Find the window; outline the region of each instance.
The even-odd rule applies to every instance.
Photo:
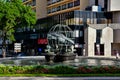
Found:
[[[67,5],[65,4],[63,5],[62,6],[62,10],[66,9],[67,7]]]
[[[36,4],[36,0],[33,0],[32,5],[33,6],[37,5]]]
[[[24,2],[28,0],[22,0]]]
[[[81,34],[78,36],[83,37],[83,31],[81,29],[79,33]]]
[[[52,12],[56,12],[57,10],[57,8],[52,8]]]
[[[68,8],[74,7],[73,6],[73,2],[69,3],[68,4]]]
[[[74,6],[79,6],[80,4],[80,0],[76,0],[75,2],[74,0]]]
[[[52,3],[55,3],[56,1],[57,0],[52,0]]]
[[[49,13],[47,14],[51,13],[51,9],[48,9],[47,13]]]
[[[98,43],[99,45],[100,41],[102,34],[102,30],[97,30],[96,33],[96,43]]]
[[[58,6],[57,9],[57,11],[60,11],[61,10],[61,6]]]
[[[104,44],[95,44],[95,55],[104,55]]]

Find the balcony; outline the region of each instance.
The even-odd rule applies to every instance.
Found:
[[[26,4],[32,1],[33,0],[23,0],[23,3]]]
[[[47,4],[49,5],[54,4],[58,2],[62,1],[64,0],[48,0]]]

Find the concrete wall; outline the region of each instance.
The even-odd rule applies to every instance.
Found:
[[[88,56],[94,56],[94,52],[95,50],[94,45],[96,41],[96,29],[89,27],[88,28]]]
[[[86,7],[89,6],[89,0],[80,0],[80,10],[85,10]]]
[[[84,47],[85,51],[85,55],[88,56],[88,28],[87,28],[85,29],[84,30],[84,38],[85,42]]]
[[[96,56],[95,55],[95,46],[94,46],[96,42],[96,30],[101,29],[102,31],[101,37],[101,41],[100,44],[104,44],[104,56],[101,57],[111,57],[111,44],[114,43],[116,42],[113,42],[113,38],[115,37],[115,41],[116,40],[120,41],[120,37],[118,40],[118,36],[120,33],[120,31],[115,31],[113,35],[113,28],[111,27],[115,27],[113,25],[109,26],[106,25],[106,28],[104,24],[103,26],[98,24],[96,25],[91,25],[86,29],[85,30],[85,48],[87,56],[92,57]],[[102,27],[99,27],[100,26]]]
[[[36,0],[36,13],[37,19],[46,17],[47,15],[47,0]]]
[[[117,29],[113,31],[113,37],[114,35],[113,40],[114,38],[114,43],[120,43],[120,29]]]
[[[102,30],[102,34],[101,43],[104,44],[104,56],[109,57],[111,57],[111,43],[113,43],[113,29],[109,27],[107,27]]]

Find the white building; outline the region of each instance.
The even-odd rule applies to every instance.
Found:
[[[119,38],[120,30],[120,24],[108,24],[110,25],[106,24],[89,24],[87,28],[85,30],[85,44],[84,49],[85,47],[86,56],[93,57],[114,57],[117,51],[118,52],[120,53],[120,36]]]

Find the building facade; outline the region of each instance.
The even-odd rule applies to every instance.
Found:
[[[36,11],[36,0],[22,0],[23,2],[23,4],[30,6],[32,6],[33,11]]]
[[[118,10],[120,9],[117,2],[119,2],[119,0],[113,1],[114,0],[23,0],[24,2],[23,1],[24,4],[33,6],[33,10],[37,11],[36,12],[37,21],[36,26],[35,28],[31,30],[26,28],[21,30],[22,31],[24,32],[20,33],[15,34],[20,36],[22,37],[16,37],[16,38],[20,43],[23,39],[23,49],[26,50],[27,53],[27,48],[30,53],[33,48],[36,52],[42,51],[43,53],[45,49],[47,44],[47,33],[51,27],[57,24],[61,24],[68,25],[74,32],[77,31],[78,31],[78,38],[76,35],[75,40],[75,48],[77,51],[76,53],[81,56],[85,55],[88,56],[94,56],[113,57],[111,56],[115,55],[115,51],[120,51],[119,46],[119,39],[118,35],[119,31],[119,24],[112,24],[115,23],[119,23],[120,21],[120,17],[119,19],[120,13]],[[33,4],[34,1],[37,3],[35,5],[31,5]],[[23,34],[27,34],[25,35],[23,37]],[[108,37],[107,35],[112,35]],[[84,52],[85,50],[85,54]]]
[[[120,53],[120,37],[119,39],[120,27],[119,28],[120,24],[108,24],[110,25],[104,24],[89,24],[87,28],[85,30],[85,43],[84,47],[86,52],[85,54],[86,56],[95,57],[115,57],[115,56],[117,52]]]
[[[23,0],[23,4],[32,6],[33,10],[36,11],[36,15],[37,19],[44,18],[44,17],[53,16],[54,15],[63,13],[72,11],[77,10],[84,10],[87,5],[88,7],[89,1],[90,0],[83,0],[85,1],[79,0]]]

